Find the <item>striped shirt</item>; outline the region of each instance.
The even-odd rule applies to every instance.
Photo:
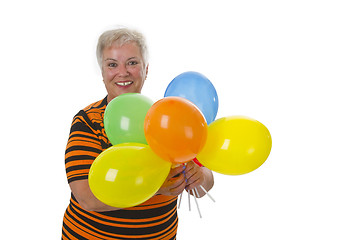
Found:
[[[177,208],[177,197],[173,197],[161,195],[156,195],[144,203],[134,207],[113,211],[101,212],[87,211],[80,206],[72,193],[70,202],[64,214],[62,232],[62,239],[152,239],[176,239],[176,234],[178,225]],[[112,145],[106,136],[103,123],[104,112],[107,104],[107,97],[102,100],[94,103],[82,110],[74,117],[71,128],[65,155],[65,165],[67,177],[69,183],[73,181],[87,179],[91,164],[100,153]]]

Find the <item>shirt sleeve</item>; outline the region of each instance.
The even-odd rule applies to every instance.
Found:
[[[92,163],[96,158],[102,151],[101,143],[98,137],[90,126],[86,118],[86,114],[79,114],[74,117],[71,127],[70,134],[66,148],[65,157],[65,165],[68,183],[73,181],[87,179],[90,168]]]

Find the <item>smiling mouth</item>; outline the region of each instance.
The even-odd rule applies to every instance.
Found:
[[[126,82],[116,82],[116,85],[121,86],[127,86],[133,83],[132,81],[128,81]]]

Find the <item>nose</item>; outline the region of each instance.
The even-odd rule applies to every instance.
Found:
[[[120,77],[125,77],[129,75],[129,73],[126,66],[127,65],[121,64],[118,66],[118,70],[117,75]]]

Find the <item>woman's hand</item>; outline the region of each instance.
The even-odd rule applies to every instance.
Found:
[[[205,177],[200,167],[192,161],[191,161],[186,164],[185,172],[184,172],[186,179],[187,184],[186,185],[186,190],[189,191],[195,188],[201,186],[205,179]]]
[[[186,186],[186,181],[184,173],[185,168],[186,167],[182,165],[171,169],[171,170],[169,174],[164,183],[157,193],[158,194],[160,194],[170,196],[177,196],[183,192]]]
[[[206,193],[200,188],[200,184],[208,191],[213,187],[214,181],[212,172],[208,169],[204,167],[200,167],[192,161],[191,161],[186,164],[186,166],[182,165],[172,169],[171,170],[167,178],[162,186],[156,194],[160,194],[170,196],[177,196],[181,194],[185,189],[191,193],[191,190],[196,188],[198,193],[199,193],[200,197],[204,196]]]
[[[192,190],[196,188],[197,192],[199,193],[200,197],[204,196],[206,193],[200,188],[200,184],[202,186],[208,191],[213,187],[214,181],[212,172],[208,169],[207,168],[198,166],[197,164],[192,161],[191,161],[187,163],[184,174],[185,174],[186,180],[186,187],[185,187],[188,192],[192,193],[191,189]]]

